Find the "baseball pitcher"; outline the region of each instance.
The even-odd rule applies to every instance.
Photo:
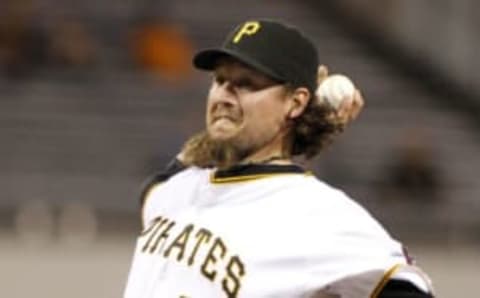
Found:
[[[346,194],[321,181],[294,161],[294,157],[313,158],[358,115],[363,106],[363,98],[358,90],[346,95],[339,105],[331,105],[328,100],[319,100],[317,88],[328,76],[327,68],[319,66],[320,58],[312,41],[296,28],[280,22],[260,19],[248,21],[237,26],[226,38],[221,47],[201,51],[193,59],[194,66],[211,73],[212,77],[206,105],[206,129],[188,140],[177,157],[165,170],[154,177],[145,186],[141,197],[143,230],[139,233],[124,298],[221,298],[291,298],[310,297],[363,298],[370,297],[393,298],[432,298],[433,294],[430,280],[411,260],[399,242],[391,237],[373,217]]]

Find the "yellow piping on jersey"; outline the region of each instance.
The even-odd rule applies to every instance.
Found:
[[[377,298],[381,291],[382,291],[386,284],[390,279],[398,270],[402,265],[403,264],[397,264],[392,267],[384,274],[382,278],[373,291],[370,297],[371,298]]]
[[[231,177],[219,178],[215,178],[214,174],[212,173],[210,177],[210,182],[214,184],[220,184],[233,183],[244,182],[266,178],[278,176],[292,175],[296,175],[300,173],[275,173],[262,174],[248,175]],[[299,174],[303,174],[309,176],[313,175],[313,173],[309,171],[310,172],[301,173]]]

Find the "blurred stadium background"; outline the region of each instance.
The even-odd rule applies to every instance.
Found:
[[[1,297],[121,297],[139,224],[138,193],[143,180],[175,155],[183,139],[201,128],[208,77],[190,68],[191,53],[198,49],[216,45],[232,25],[251,17],[279,18],[301,27],[318,45],[322,62],[330,67],[331,72],[348,73],[363,91],[368,105],[359,120],[310,166],[324,180],[345,190],[365,206],[386,225],[394,236],[403,240],[434,281],[439,297],[474,296],[480,274],[480,185],[478,175],[480,164],[480,60],[477,56],[480,49],[480,2],[472,0],[389,0],[259,1],[207,0],[187,1],[1,0],[0,7],[0,269]]]

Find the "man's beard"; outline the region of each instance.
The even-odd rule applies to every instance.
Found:
[[[213,140],[205,130],[188,139],[184,146],[182,151],[183,155],[183,163],[188,166],[192,165],[203,168],[213,167],[222,168],[220,169],[228,168],[240,162],[248,156],[253,150],[243,149],[237,144],[236,144],[231,140]]]

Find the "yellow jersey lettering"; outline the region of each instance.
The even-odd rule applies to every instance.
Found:
[[[236,298],[240,289],[241,285],[241,279],[245,274],[245,269],[244,265],[238,256],[233,256],[227,265],[226,270],[227,274],[222,282],[222,287],[226,294],[228,298]]]
[[[210,249],[210,250],[204,261],[203,265],[201,267],[201,271],[203,275],[213,282],[217,273],[217,271],[212,268],[211,268],[217,261],[216,252],[219,251],[219,259],[223,259],[226,253],[226,248],[224,244],[220,238],[216,238]]]
[[[208,243],[211,237],[212,233],[209,231],[203,228],[202,228],[196,233],[197,242],[195,245],[191,255],[190,256],[188,260],[188,265],[191,266],[194,262],[197,252],[199,249],[200,245],[202,245],[202,243]]]
[[[179,251],[177,257],[177,261],[181,261],[183,257],[185,250],[186,245],[189,239],[190,234],[193,228],[193,224],[188,224],[183,230],[175,239],[167,249],[165,250],[164,257],[168,257],[170,254],[172,249],[176,247],[180,250]]]
[[[237,298],[240,292],[243,279],[246,273],[245,265],[238,255],[231,256],[228,252],[227,246],[220,237],[215,237],[213,233],[207,229],[197,227],[191,223],[183,227],[183,229],[174,229],[174,226],[179,226],[176,222],[168,218],[159,216],[152,221],[150,225],[143,230],[140,235],[140,241],[146,241],[139,248],[142,253],[152,254],[156,254],[166,259],[172,259],[178,262],[182,262],[186,256],[188,256],[187,263],[190,267],[195,264],[195,268],[206,278],[212,282],[218,281],[217,287],[221,287],[227,298]],[[203,259],[196,263],[196,257]]]
[[[175,222],[173,221],[169,223],[168,223],[167,227],[164,229],[156,239],[154,243],[150,249],[150,253],[152,253],[156,250],[160,243],[162,239],[167,239],[169,235],[169,232],[171,229],[175,224]]]
[[[147,230],[143,235],[147,235],[150,234],[149,238],[148,239],[145,243],[142,249],[142,252],[146,252],[149,248],[151,244],[151,243],[156,236],[159,231],[164,224],[168,221],[168,219],[160,217],[157,219],[155,219],[154,224],[152,224],[151,228],[148,228],[148,232]]]
[[[245,35],[250,36],[255,34],[260,28],[260,23],[255,21],[250,21],[252,22],[246,22],[241,28],[235,35],[233,39],[233,43],[238,43]]]
[[[162,218],[161,216],[156,218],[155,218],[150,226],[146,227],[140,234],[140,236],[144,236],[152,231],[152,230],[156,225]]]

